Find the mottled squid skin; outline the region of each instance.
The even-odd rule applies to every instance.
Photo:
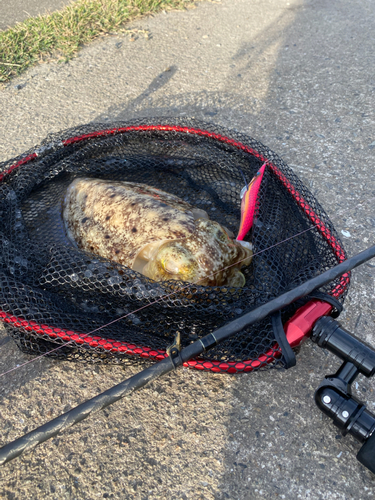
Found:
[[[233,240],[218,222],[209,220],[206,212],[193,207],[188,203],[175,196],[147,185],[128,182],[118,182],[87,178],[77,178],[68,187],[63,205],[63,217],[68,237],[81,249],[119,263],[142,273],[155,281],[174,279],[209,286],[229,285],[239,287],[245,285],[245,279],[240,270],[242,266],[250,264],[252,253],[250,249]]]

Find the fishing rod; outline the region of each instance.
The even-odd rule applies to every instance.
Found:
[[[0,449],[0,465],[4,464],[111,404],[143,387],[154,380],[178,368],[188,361],[213,348],[242,330],[310,294],[317,289],[375,257],[375,244],[367,249],[272,300],[258,307],[201,338],[180,351],[176,346],[170,349],[168,357],[47,423],[12,442]],[[324,317],[317,320],[314,327],[312,340],[322,347],[327,348],[345,361],[335,376],[328,377],[325,383],[321,384],[315,396],[319,407],[334,420],[335,425],[340,427],[344,435],[349,432],[363,444],[357,456],[358,460],[375,474],[375,415],[371,414],[362,403],[351,396],[351,384],[359,373],[369,377],[375,374],[375,351],[343,329],[331,317]]]

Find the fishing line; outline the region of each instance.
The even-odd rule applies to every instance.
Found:
[[[84,125],[50,136],[39,146],[0,167],[1,232],[13,238],[15,244],[4,253],[4,262],[10,273],[22,268],[22,280],[4,273],[0,301],[3,306],[2,319],[9,323],[9,333],[25,353],[35,353],[36,357],[1,374],[5,375],[61,349],[61,357],[100,361],[111,360],[126,361],[132,354],[155,361],[143,371],[0,449],[0,465],[9,460],[161,376],[183,365],[202,370],[231,373],[254,371],[265,366],[288,366],[283,343],[277,342],[284,328],[290,346],[297,346],[310,335],[311,328],[332,310],[328,297],[312,301],[312,292],[322,289],[334,297],[343,299],[349,284],[350,271],[375,256],[375,246],[348,259],[332,223],[320,204],[289,167],[268,147],[243,134],[187,118],[147,118],[107,125]],[[35,267],[29,265],[37,250],[30,256],[28,231],[20,231],[19,213],[37,242],[45,247],[55,240],[60,227],[49,225],[54,221],[57,197],[69,179],[78,175],[108,177],[113,172],[136,183],[155,183],[161,189],[173,183],[181,199],[195,199],[209,179],[210,192],[216,204],[238,198],[238,184],[244,182],[241,201],[241,221],[237,239],[241,241],[249,231],[257,208],[257,195],[266,165],[251,181],[252,173],[263,162],[268,163],[271,195],[262,206],[262,219],[273,224],[256,231],[252,239],[258,255],[291,240],[284,248],[267,253],[243,273],[253,275],[243,289],[230,286],[204,287],[198,278],[192,283],[171,280],[158,284],[122,265],[123,278],[112,280],[114,268],[79,259],[58,249],[50,260],[36,258]],[[350,345],[351,363],[344,372],[353,381],[353,370],[364,358]],[[167,344],[178,332],[183,335],[184,348],[166,348]],[[215,275],[247,261],[239,258],[237,262],[206,276],[216,283]],[[372,445],[375,451],[375,414],[372,424],[364,426],[371,433]],[[140,327],[131,327],[128,317],[139,312]],[[194,324],[200,332],[195,342],[187,338]],[[279,332],[270,324],[271,315],[277,312]],[[357,420],[350,420],[344,430],[359,429]],[[342,417],[343,407],[336,405],[335,422]],[[354,418],[367,415],[362,406]],[[287,323],[279,321],[281,311],[285,312]],[[293,239],[310,231],[295,244]],[[54,181],[47,188],[40,182]],[[88,264],[94,273],[86,276]],[[304,297],[305,306],[295,302]],[[40,225],[42,214],[47,214],[45,221]],[[63,295],[65,307],[59,303]]]
[[[158,299],[143,306],[133,311],[111,321],[85,334],[80,334],[80,338],[85,338],[90,335],[103,329],[127,317],[140,311],[184,290],[185,289],[198,284],[202,280],[215,275],[248,259],[248,256],[242,260],[228,266],[216,272],[202,278],[196,282],[191,283],[163,296]],[[75,342],[75,340],[71,340],[66,343],[62,344],[55,348],[15,367],[0,374],[0,378],[23,367],[55,352],[62,348],[67,346]],[[271,246],[259,251],[252,255],[252,258],[282,244],[318,227],[319,226],[313,225],[306,229]]]

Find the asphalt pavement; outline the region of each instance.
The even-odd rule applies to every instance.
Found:
[[[43,15],[61,9],[72,2],[72,0],[13,0],[10,2],[7,0],[0,0],[0,31],[15,25],[17,22],[21,22],[30,17],[35,17],[39,15]]]
[[[198,3],[195,9],[143,18],[132,24],[133,36],[108,36],[86,47],[69,64],[39,64],[0,91],[0,160],[8,159],[38,144],[48,133],[92,121],[104,122],[146,116],[189,116],[242,131],[264,143],[281,156],[311,190],[329,214],[350,256],[375,243],[374,116],[374,50],[375,8],[373,0],[226,0]],[[314,392],[327,373],[334,373],[340,362],[308,341],[301,349],[294,369],[229,376],[182,369],[88,419],[0,469],[0,497],[7,499],[93,499],[97,498],[146,499],[260,499],[355,500],[375,497],[375,477],[354,458],[361,445],[349,436],[343,438],[328,419],[315,407]],[[141,368],[134,367],[92,366],[43,359],[7,374],[0,389],[0,412],[3,423],[0,444],[4,444],[130,376]],[[375,262],[371,262],[354,271],[351,288],[340,321],[348,329],[375,347]],[[0,334],[0,373],[28,360],[2,330]],[[354,387],[355,395],[375,411],[375,381],[359,378]]]

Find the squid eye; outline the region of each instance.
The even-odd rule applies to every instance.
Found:
[[[176,243],[167,243],[164,247],[160,249],[157,260],[158,260],[159,271],[184,279],[192,274],[196,266],[195,260],[192,256],[190,251]]]
[[[178,274],[180,270],[180,266],[181,264],[177,262],[173,259],[169,258],[170,259],[162,259],[161,262],[163,268],[167,273],[174,274]]]

